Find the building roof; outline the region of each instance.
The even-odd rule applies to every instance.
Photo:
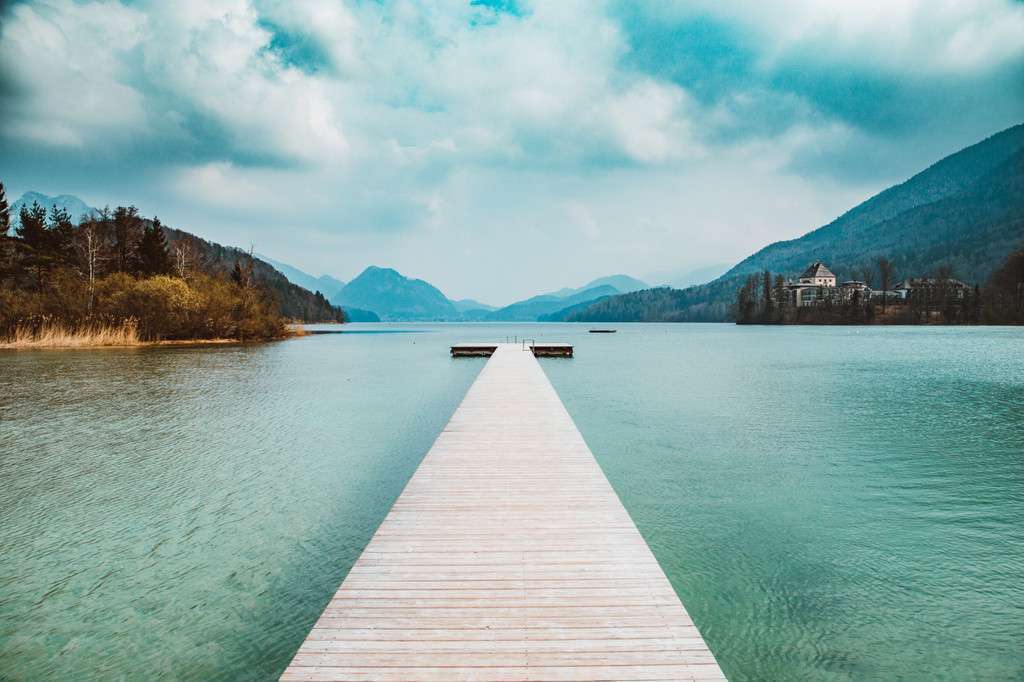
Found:
[[[805,272],[801,276],[801,278],[823,278],[830,277],[834,278],[835,276],[824,264],[819,261],[809,266]]]

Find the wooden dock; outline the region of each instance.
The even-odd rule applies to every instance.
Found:
[[[526,340],[512,344],[488,343],[455,343],[450,348],[451,357],[491,357],[500,345],[507,345],[531,351],[535,357],[572,357],[574,348],[571,344],[552,342],[537,342],[533,340]]]
[[[593,456],[533,354],[518,344],[500,344],[283,674],[282,680],[531,680],[724,680],[720,668]]]

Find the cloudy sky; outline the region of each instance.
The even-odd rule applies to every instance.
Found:
[[[1024,120],[1024,3],[1008,0],[787,0],[753,3],[735,1],[469,0],[260,0],[90,1],[0,2],[0,177],[13,197],[26,190],[77,194],[92,205],[134,203],[145,213],[222,243],[249,247],[312,272],[351,278],[369,264],[387,265],[433,282],[454,298],[470,296],[497,303],[617,272],[643,276],[736,260],[770,241],[797,236],[957,149]]]

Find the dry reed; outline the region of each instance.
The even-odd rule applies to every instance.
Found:
[[[137,346],[143,343],[139,336],[137,323],[133,320],[126,320],[118,324],[90,324],[74,327],[58,322],[48,322],[38,325],[17,327],[11,336],[0,339],[0,348],[17,349],[42,348],[63,348],[117,346]]]

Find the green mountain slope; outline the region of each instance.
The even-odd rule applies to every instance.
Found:
[[[682,290],[663,288],[615,297],[566,314],[563,319],[585,321],[723,321],[729,319],[731,304],[746,275],[766,270],[796,277],[811,261],[822,260],[843,280],[870,270],[878,257],[886,257],[894,264],[897,278],[925,275],[942,266],[951,266],[958,277],[972,283],[984,281],[1011,251],[1024,245],[1022,169],[1024,165],[1024,124],[999,133],[942,160],[903,183],[883,191],[825,226],[796,239],[772,244],[745,259],[712,283]]]
[[[931,234],[928,225],[922,224],[907,211],[955,197],[972,204],[984,193],[984,185],[1019,161],[1019,153],[1024,147],[1024,125],[1017,125],[943,159],[905,182],[887,189],[844,214],[831,223],[798,239],[774,243],[742,261],[719,279],[724,279],[766,270],[788,273],[801,270],[814,260],[826,261],[832,270],[856,267],[864,257],[885,248],[895,247],[898,251],[889,251],[887,257],[895,262],[904,257],[908,263],[914,262],[907,252],[913,248],[900,248],[886,233],[904,223],[903,236],[914,236],[914,248],[938,246],[953,253],[972,248],[975,244],[953,244],[948,241],[949,233]],[[997,260],[978,273],[961,273],[964,278],[985,277],[998,264]],[[965,225],[958,236],[970,239],[970,232]],[[932,267],[942,263],[941,257]]]
[[[310,291],[292,282],[270,264],[259,258],[253,257],[253,276],[256,282],[276,303],[282,315],[290,319],[306,322],[341,322],[345,319],[342,310],[330,304],[324,296]],[[203,239],[184,231],[164,226],[164,234],[173,255],[176,247],[185,246],[194,266],[210,275],[229,275],[238,259],[248,260],[248,254],[237,247],[227,247]]]
[[[581,311],[600,302],[607,300],[613,296],[609,295],[600,297],[596,299],[584,301],[561,309],[552,313],[541,315],[537,318],[537,321],[544,322],[557,322],[564,321],[573,316],[576,312]]]
[[[371,322],[375,323],[381,321],[378,315],[374,312],[356,308],[346,307],[343,309],[346,322]]]

